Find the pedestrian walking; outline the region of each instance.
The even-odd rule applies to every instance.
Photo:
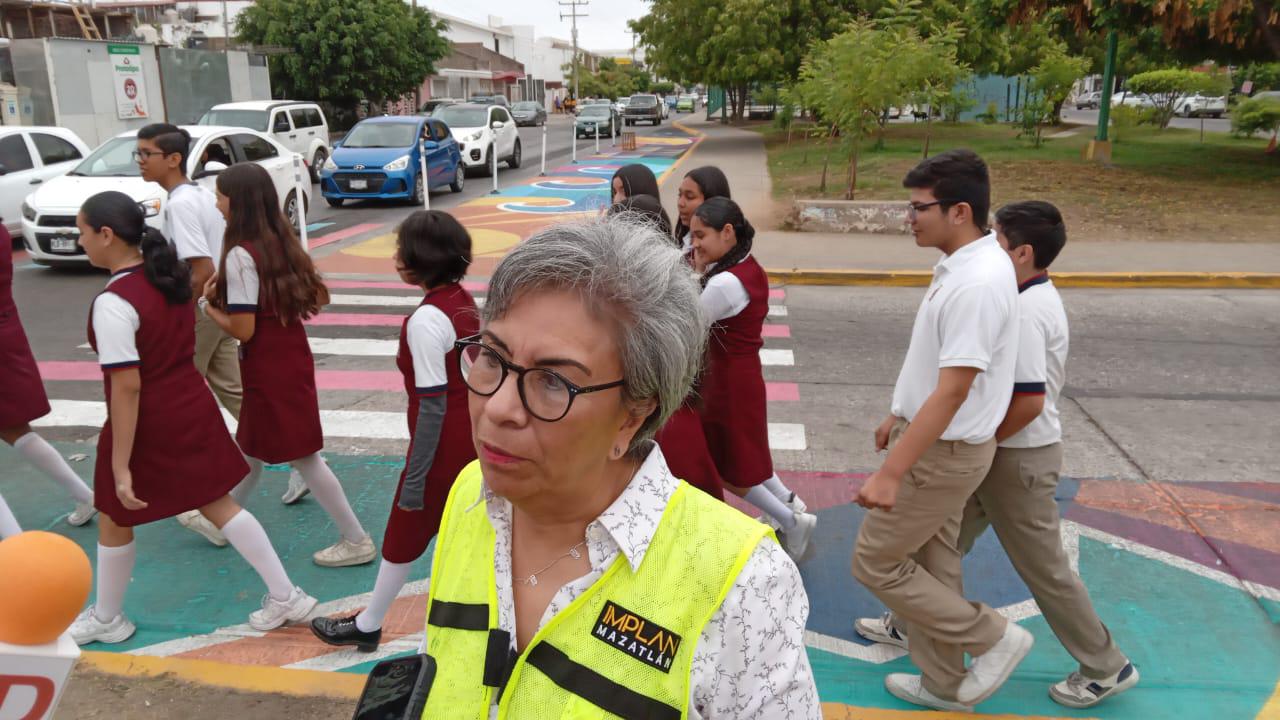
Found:
[[[704,201],[692,215],[691,234],[693,267],[702,275],[701,314],[710,331],[705,369],[700,383],[701,421],[711,458],[729,490],[756,506],[777,523],[783,534],[782,545],[795,560],[803,557],[818,519],[808,512],[804,502],[774,473],[768,436],[765,382],[759,352],[763,346],[762,327],[768,312],[768,278],[750,252],[755,231],[736,203],[725,197],[714,197]]]
[[[472,439],[467,390],[461,378],[455,344],[460,339],[474,336],[479,330],[479,314],[474,299],[461,284],[472,259],[471,239],[465,228],[449,214],[439,211],[415,211],[401,225],[397,234],[396,268],[402,280],[423,290],[424,300],[402,325],[396,364],[404,379],[410,443],[382,543],[382,560],[368,606],[358,614],[339,618],[317,618],[310,624],[314,634],[331,645],[354,645],[366,653],[378,648],[385,615],[407,580],[412,563],[420,557],[438,531],[447,496],[455,478],[477,456]]]
[[[0,222],[0,367],[5,368],[5,381],[0,384],[0,439],[12,447],[29,463],[52,479],[71,497],[75,505],[66,522],[74,526],[82,526],[89,522],[95,513],[92,491],[72,469],[55,448],[31,429],[31,422],[48,414],[51,410],[37,365],[26,336],[12,295],[13,267],[12,252],[13,240]],[[0,495],[0,538],[18,534],[21,529],[8,506]]]
[[[689,235],[691,220],[694,213],[705,200],[714,197],[731,198],[729,184],[727,178],[719,168],[714,166],[703,166],[692,170],[684,176],[678,188],[677,209],[678,215],[674,235],[681,243],[686,253],[690,251],[691,243]]]
[[[259,574],[269,590],[261,609],[249,615],[249,625],[262,632],[307,617],[317,600],[293,585],[260,522],[228,495],[248,469],[194,363],[194,318],[190,311],[190,270],[159,232],[146,226],[144,209],[126,194],[109,190],[87,199],[77,218],[79,242],[92,264],[113,274],[91,306],[88,337],[103,370],[108,416],[98,440],[94,479],[96,506],[100,512],[95,603],[82,612],[68,631],[78,644],[124,642],[136,629],[123,612],[125,595],[135,563],[134,527],[194,509],[203,514]]]
[[[317,564],[332,568],[370,563],[376,555],[374,543],[357,519],[336,476],[320,456],[323,443],[313,360],[303,322],[328,302],[328,292],[281,210],[273,181],[267,171],[255,163],[242,163],[219,174],[217,182],[217,209],[227,220],[226,242],[217,274],[207,282],[197,306],[222,331],[240,342],[239,361],[244,387],[244,402],[236,439],[250,466],[249,474],[233,493],[237,502],[246,505],[258,483],[265,463],[290,463],[342,533],[339,542],[312,555]]]
[[[881,467],[866,480],[854,499],[869,510],[858,533],[852,565],[853,575],[908,625],[908,650],[921,675],[891,673],[884,681],[889,692],[905,701],[938,709],[966,711],[995,692],[1031,649],[1032,635],[984,604],[969,602],[962,594],[961,557],[956,548],[964,506],[990,469],[996,446],[995,432],[1006,414],[1013,387],[1019,320],[1016,277],[1011,261],[987,227],[990,189],[987,165],[972,151],[953,149],[923,161],[907,174],[903,185],[911,191],[908,216],[917,246],[936,248],[943,253],[916,316],[907,353],[894,389],[891,413],[875,432],[875,448],[890,450]],[[974,657],[966,672],[965,653]]]

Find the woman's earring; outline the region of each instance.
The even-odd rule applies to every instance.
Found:
[[[614,459],[619,459],[622,455],[622,451],[620,447],[616,446],[613,449],[613,455]]]

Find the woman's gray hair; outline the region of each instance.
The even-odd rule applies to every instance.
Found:
[[[515,247],[498,265],[490,280],[483,311],[485,324],[504,316],[521,296],[532,291],[560,290],[578,293],[588,310],[617,324],[618,351],[623,369],[624,399],[634,402],[656,401],[657,407],[634,436],[627,454],[639,458],[648,451],[649,441],[684,401],[698,372],[707,336],[701,319],[698,281],[682,254],[651,224],[625,214],[608,218],[560,223],[542,230]]]

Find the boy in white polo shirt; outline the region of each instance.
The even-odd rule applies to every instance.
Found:
[[[966,554],[988,526],[993,526],[1014,568],[1026,584],[1049,625],[1066,650],[1080,663],[1080,668],[1048,691],[1053,700],[1072,708],[1087,708],[1137,685],[1139,673],[1116,646],[1106,626],[1101,622],[1078,575],[1072,570],[1060,536],[1058,507],[1055,499],[1062,463],[1061,429],[1057,404],[1064,382],[1069,341],[1068,324],[1062,301],[1046,271],[1066,243],[1065,227],[1059,211],[1048,202],[1030,201],[1006,205],[996,213],[997,238],[1013,260],[1018,282],[1020,315],[1019,347],[1012,400],[996,435],[998,446],[990,471],[967,505],[958,540],[959,551]],[[887,615],[880,618],[862,618],[855,623],[858,633],[871,640],[906,647],[905,622]]]
[[[987,227],[990,187],[986,164],[970,150],[952,150],[923,161],[903,179],[910,192],[909,220],[918,246],[938,248],[943,254],[915,318],[910,344],[894,390],[892,412],[875,433],[876,448],[890,450],[883,464],[859,489],[855,501],[870,509],[861,526],[854,552],[852,574],[909,626],[909,653],[922,675],[890,674],[885,687],[898,698],[927,707],[965,711],[993,694],[1030,650],[1032,635],[982,603],[971,603],[962,596],[961,557],[957,544],[965,504],[987,474],[996,449],[995,432],[1005,414],[1013,388],[1018,326],[1017,287],[1013,264]],[[975,658],[966,672],[965,653]]]

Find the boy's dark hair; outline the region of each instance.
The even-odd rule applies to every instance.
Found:
[[[984,161],[973,151],[965,149],[957,149],[940,153],[921,162],[907,174],[903,181],[904,188],[931,190],[943,212],[962,202],[970,205],[974,224],[981,230],[987,230],[990,205],[990,183],[988,169]]]
[[[183,176],[187,176],[187,158],[190,151],[191,141],[190,134],[185,130],[177,126],[167,123],[154,123],[145,126],[138,130],[136,137],[141,140],[150,140],[165,154],[178,154],[180,158],[179,169]]]
[[[1050,203],[1042,201],[1024,201],[1005,205],[994,214],[1001,230],[1007,239],[1011,250],[1022,245],[1030,245],[1033,251],[1035,268],[1047,269],[1059,254],[1066,242],[1065,224],[1059,210]]]
[[[452,215],[442,211],[433,210],[429,211],[419,210],[409,215],[400,225],[397,234],[397,247],[404,266],[412,272],[420,283],[429,287],[462,281],[472,261],[472,243],[469,233]]]

